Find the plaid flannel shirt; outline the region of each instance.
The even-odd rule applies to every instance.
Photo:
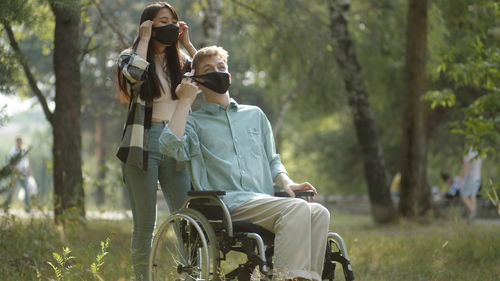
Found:
[[[152,118],[152,113],[153,101],[146,101],[140,98],[140,90],[150,63],[140,56],[132,49],[127,49],[119,55],[118,65],[127,81],[127,89],[131,96],[126,120],[120,146],[116,155],[122,162],[139,167],[145,171],[148,167],[148,160],[149,140]],[[183,55],[184,65],[183,73],[190,70],[190,60]]]

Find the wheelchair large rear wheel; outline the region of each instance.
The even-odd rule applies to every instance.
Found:
[[[149,268],[149,280],[154,281],[166,281],[217,280],[219,275],[217,273],[219,261],[218,255],[219,251],[215,234],[208,220],[198,211],[191,209],[182,209],[169,216],[165,222],[159,227],[155,236],[150,257]]]

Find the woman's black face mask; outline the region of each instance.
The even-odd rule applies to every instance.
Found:
[[[228,91],[230,84],[230,77],[229,73],[225,72],[211,72],[206,74],[200,75],[188,76],[184,76],[194,80],[195,81],[211,90],[220,94],[224,94]]]
[[[161,43],[167,45],[171,46],[175,44],[177,42],[180,30],[180,29],[177,25],[171,24],[170,24],[160,27],[153,27],[152,29],[155,33],[155,34],[152,38]]]

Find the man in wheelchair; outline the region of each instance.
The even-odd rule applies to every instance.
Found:
[[[296,183],[290,179],[277,153],[270,124],[266,116],[258,107],[239,104],[231,98],[228,91],[231,79],[227,64],[228,53],[221,47],[211,46],[199,50],[194,57],[191,73],[183,79],[175,91],[179,99],[175,112],[165,128],[159,140],[161,152],[181,161],[186,161],[195,190],[223,190],[227,194],[221,199],[227,206],[233,220],[245,220],[256,224],[274,233],[274,267],[273,271],[286,279],[321,280],[330,218],[329,211],[322,205],[295,198],[294,191],[309,190],[316,194],[316,189],[309,183]],[[205,100],[199,110],[189,114],[192,104],[200,90],[204,93]],[[275,185],[284,190],[291,198],[273,196]]]

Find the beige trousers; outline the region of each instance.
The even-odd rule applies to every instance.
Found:
[[[304,200],[295,198],[261,197],[262,198],[253,199],[237,208],[231,213],[233,220],[245,220],[260,225],[275,234],[274,265],[274,279],[303,278],[313,280],[321,280],[321,276],[323,268],[330,217],[329,211],[324,207],[317,203],[310,203]]]

